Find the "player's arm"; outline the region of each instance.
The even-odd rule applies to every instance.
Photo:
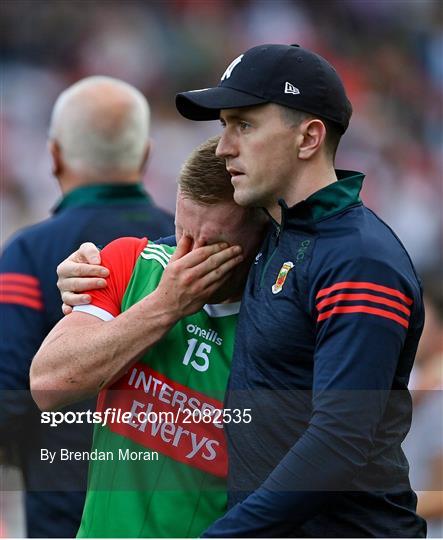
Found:
[[[420,294],[413,290],[394,269],[371,260],[360,260],[356,258],[333,269],[325,269],[323,276],[311,286],[311,312],[317,324],[317,333],[314,357],[313,412],[307,429],[259,488],[209,528],[202,537],[243,537],[286,536],[333,502],[334,492],[350,489],[350,482],[366,464],[373,448],[376,430],[384,414],[401,350],[405,345],[407,329],[411,324],[421,328],[423,316]],[[348,288],[359,285],[364,289]],[[374,478],[374,491],[378,487]]]
[[[168,265],[156,290],[126,311],[105,322],[93,315],[75,312],[58,323],[46,338],[36,355],[31,366],[31,391],[36,402],[41,409],[53,409],[95,394],[118,377],[125,371],[152,346],[181,318],[199,310],[226,278],[228,272],[242,260],[239,246],[229,247],[225,244],[216,244],[191,250],[192,243],[189,238],[183,237]]]

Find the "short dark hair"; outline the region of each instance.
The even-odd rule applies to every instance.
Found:
[[[209,139],[197,147],[186,160],[182,167],[178,182],[181,192],[195,202],[206,204],[214,204],[233,200],[234,189],[231,182],[231,176],[226,169],[225,159],[216,156],[215,153],[220,137],[216,136]]]
[[[338,146],[343,133],[341,128],[338,124],[317,116],[295,109],[283,106],[281,106],[283,119],[291,126],[298,126],[303,120],[317,118],[322,121],[326,129],[325,146],[326,150],[331,157],[334,163]]]

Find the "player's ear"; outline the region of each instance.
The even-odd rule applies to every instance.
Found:
[[[299,159],[309,159],[320,149],[325,139],[326,133],[326,128],[323,122],[319,119],[312,119],[306,120],[300,124],[300,133],[303,137],[302,141],[299,148]]]
[[[143,174],[147,167],[148,160],[150,155],[151,147],[152,143],[152,139],[148,139],[143,155],[142,160],[140,166],[140,171],[141,175]]]
[[[56,140],[50,139],[47,144],[50,156],[51,162],[51,171],[54,176],[57,177],[62,173],[63,168],[63,164],[61,156],[61,149],[59,145]]]

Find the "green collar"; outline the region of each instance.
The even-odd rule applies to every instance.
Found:
[[[341,170],[336,170],[338,181],[331,184],[321,189],[302,201],[289,208],[283,200],[279,200],[279,203],[282,208],[283,215],[291,220],[291,218],[317,221],[334,215],[353,205],[361,203],[360,194],[364,178],[364,174],[358,172]]]
[[[117,204],[138,201],[150,201],[150,197],[145,190],[142,184],[101,184],[99,185],[92,185],[80,187],[73,190],[66,194],[57,204],[53,209],[53,213],[57,213],[67,208],[89,206]]]

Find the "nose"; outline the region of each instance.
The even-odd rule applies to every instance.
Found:
[[[225,158],[230,157],[237,155],[237,152],[232,135],[228,130],[226,127],[221,136],[219,141],[215,152],[217,157]]]

